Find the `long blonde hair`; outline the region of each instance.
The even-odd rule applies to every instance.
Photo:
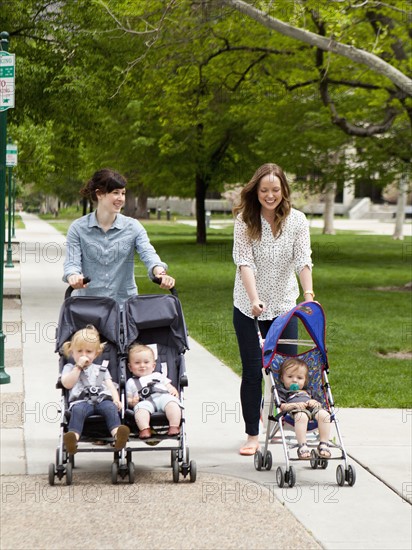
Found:
[[[100,355],[103,351],[105,343],[101,343],[99,333],[96,328],[92,325],[88,325],[83,329],[81,329],[74,333],[70,341],[64,343],[62,347],[63,354],[68,358],[72,353],[73,349],[76,349],[80,345],[86,343],[95,346],[96,356]]]
[[[282,200],[274,212],[274,233],[278,238],[282,231],[282,225],[289,214],[291,209],[290,194],[290,188],[286,176],[283,171],[278,165],[271,163],[266,163],[259,167],[254,174],[251,179],[242,190],[240,194],[240,201],[238,205],[234,206],[233,211],[234,217],[241,213],[243,221],[246,223],[249,237],[254,240],[260,240],[262,231],[261,220],[261,205],[258,199],[258,187],[263,177],[267,175],[272,175],[278,177],[281,183]]]

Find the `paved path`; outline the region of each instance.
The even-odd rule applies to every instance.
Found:
[[[239,399],[239,377],[195,341],[186,356],[189,379],[186,395],[187,427],[191,458],[196,460],[199,474],[197,483],[191,484],[187,480],[172,484],[168,453],[135,453],[136,481],[134,485],[111,486],[109,479],[110,459],[105,455],[80,455],[74,472],[74,485],[49,487],[47,481],[47,466],[53,459],[58,436],[58,392],[53,388],[57,372],[57,357],[54,351],[54,333],[65,288],[61,280],[65,239],[48,224],[31,215],[23,215],[26,229],[17,232],[19,263],[5,272],[4,329],[6,336],[6,370],[12,382],[1,386],[2,414],[0,429],[1,444],[2,526],[0,545],[3,550],[26,548],[51,549],[83,547],[88,548],[243,548],[265,548],[400,549],[411,547],[411,508],[412,495],[411,454],[412,410],[382,410],[342,409],[338,416],[345,444],[357,471],[357,481],[354,487],[337,487],[335,479],[335,462],[326,470],[312,470],[307,463],[296,464],[298,483],[293,489],[278,489],[275,479],[275,470],[256,472],[252,459],[238,455],[238,449],[244,438]],[[161,525],[169,535],[167,539],[161,537],[148,521],[136,522],[136,513],[153,513],[155,501],[162,512]],[[114,530],[102,527],[114,513],[119,519]],[[282,464],[280,451],[276,447],[273,462]],[[99,527],[83,518],[100,520]]]

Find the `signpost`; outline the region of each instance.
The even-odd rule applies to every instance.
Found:
[[[6,173],[6,155],[7,133],[7,109],[14,107],[14,90],[15,56],[8,53],[9,45],[9,34],[1,31],[0,36],[0,247],[2,258],[0,268],[0,376],[0,384],[10,383],[10,376],[5,372],[4,361],[5,336],[3,332],[3,309],[4,277],[4,256],[5,234],[5,195]]]
[[[8,169],[8,235],[7,258],[5,266],[7,268],[15,268],[12,259],[12,244],[11,246],[12,230],[13,204],[14,203],[12,190],[13,176],[12,168],[17,165],[17,145],[10,143],[10,137],[9,142],[6,147],[6,166]]]
[[[14,107],[15,87],[15,55],[9,53],[3,49],[0,53],[0,110],[4,110]]]
[[[11,194],[11,208],[10,205],[10,196],[9,199],[9,217],[11,210],[12,224],[11,238],[15,238],[15,209],[16,189],[15,180],[13,177],[13,173],[11,169],[12,168],[17,165],[17,144],[8,143],[6,150],[6,165],[9,169],[9,178],[11,178],[12,191]]]

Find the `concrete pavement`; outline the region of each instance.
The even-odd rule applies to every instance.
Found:
[[[65,288],[61,280],[65,239],[48,224],[31,215],[23,214],[26,229],[18,231],[14,268],[5,268],[4,332],[6,336],[6,369],[12,383],[0,386],[2,415],[0,427],[1,447],[2,523],[0,548],[74,548],[80,544],[85,548],[260,548],[306,548],[402,549],[411,547],[411,524],[412,478],[411,468],[412,410],[341,409],[338,417],[345,445],[357,473],[355,487],[338,487],[335,478],[336,462],[331,462],[327,470],[312,470],[307,463],[296,463],[297,483],[294,488],[278,489],[275,476],[277,464],[283,465],[281,450],[273,446],[274,466],[271,471],[256,472],[252,458],[239,456],[238,449],[244,437],[239,398],[240,378],[194,340],[186,356],[189,384],[186,394],[187,432],[191,458],[197,460],[198,481],[192,485],[186,480],[172,484],[168,453],[135,453],[136,481],[134,485],[110,485],[110,455],[78,455],[71,488],[60,484],[51,489],[47,482],[47,465],[53,461],[58,438],[58,410],[59,393],[54,387],[58,369],[54,345],[54,334]],[[145,516],[154,511],[157,502],[162,513],[159,529],[152,529]],[[102,528],[113,513],[122,520],[113,530]],[[100,529],[83,518],[95,517]]]

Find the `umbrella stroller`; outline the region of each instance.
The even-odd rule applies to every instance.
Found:
[[[290,462],[295,461],[303,462],[298,458],[290,458],[290,449],[298,447],[293,429],[295,419],[289,414],[281,411],[281,401],[279,397],[280,382],[279,370],[284,361],[290,357],[278,352],[277,347],[279,343],[294,344],[305,346],[311,346],[309,350],[293,356],[304,361],[309,366],[309,381],[307,389],[330,415],[330,422],[334,424],[337,433],[338,443],[328,441],[332,454],[330,458],[324,458],[313,448],[310,455],[310,465],[312,469],[322,468],[326,469],[330,460],[344,461],[344,466],[338,464],[336,472],[336,479],[339,486],[343,486],[347,482],[349,486],[354,486],[356,479],[355,467],[348,463],[348,458],[344,446],[339,427],[328,377],[329,368],[325,340],[326,329],[324,312],[322,306],[316,302],[302,302],[287,313],[280,316],[273,322],[264,341],[261,336],[257,320],[255,318],[255,324],[262,352],[263,369],[270,382],[270,402],[268,410],[266,437],[263,451],[257,450],[254,456],[254,463],[256,470],[271,470],[273,460],[269,445],[278,443],[282,444],[285,466],[278,466],[276,473],[276,479],[279,487],[286,485],[293,487],[296,482],[296,472]],[[280,340],[280,336],[288,323],[293,316],[297,317],[302,323],[311,338],[310,341]],[[315,447],[318,442],[318,421],[311,419],[308,424],[308,433],[313,437],[313,441],[308,443],[309,447]],[[292,430],[292,435],[286,435],[287,429]]]

